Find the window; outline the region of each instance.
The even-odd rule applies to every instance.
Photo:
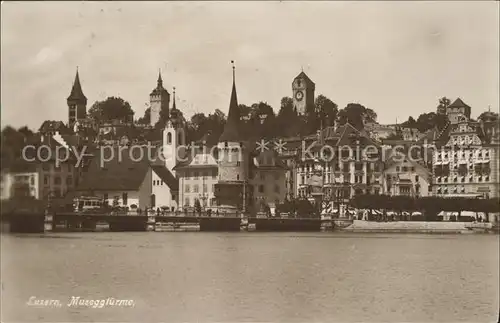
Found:
[[[54,179],[54,184],[56,185],[60,185],[61,183],[61,178],[59,176],[55,176]]]
[[[213,170],[212,173],[212,178],[215,179],[217,175],[217,170]]]
[[[178,136],[178,145],[182,145],[184,144],[183,141],[182,133],[179,133]]]
[[[415,182],[419,182],[419,175],[415,175]]]
[[[402,170],[403,172],[407,172],[408,171],[408,167],[404,166],[403,165]]]
[[[240,177],[238,173],[237,175],[237,179],[235,180],[240,180]]]
[[[276,193],[280,193],[280,186],[279,185],[275,185],[275,190],[274,188],[275,192]]]
[[[400,171],[400,167],[398,166],[396,166],[396,171],[399,172]]]
[[[189,206],[190,205],[190,201],[189,197],[186,197],[184,203],[185,206]]]
[[[128,203],[128,195],[127,193],[123,193],[122,196],[123,205],[127,205]]]
[[[185,192],[190,192],[190,186],[189,185],[185,185]]]
[[[66,184],[69,185],[67,186],[72,185],[73,180],[71,176],[68,176],[66,179]]]
[[[194,177],[194,179],[198,179],[198,172],[196,171],[194,171],[193,179]]]
[[[264,173],[260,173],[260,178],[261,180],[265,180],[265,174]]]
[[[199,189],[198,184],[194,184],[196,185],[193,185],[193,191],[194,193],[198,193]]]
[[[167,135],[167,144],[171,144],[172,142],[172,133],[169,132]]]
[[[49,177],[50,176],[46,175],[44,177],[44,185],[48,185],[49,183]]]
[[[259,193],[264,193],[264,185],[259,185],[258,188]]]
[[[203,192],[207,192],[208,188],[207,184],[203,184]]]

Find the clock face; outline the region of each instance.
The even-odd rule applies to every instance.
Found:
[[[302,91],[297,91],[295,95],[295,98],[300,101],[301,100],[303,99],[303,95]]]

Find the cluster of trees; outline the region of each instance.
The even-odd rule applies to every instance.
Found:
[[[443,197],[426,197],[416,198],[405,196],[374,195],[368,194],[363,194],[357,195],[352,199],[350,204],[356,208],[372,210],[376,209],[393,210],[400,213],[404,211],[411,212],[418,211],[422,212],[425,216],[432,218],[442,211],[451,212],[458,212],[459,218],[462,211],[466,211],[490,213],[500,212],[500,204],[498,199],[475,199],[460,197],[445,198]]]
[[[26,126],[16,129],[10,126],[5,126],[1,133],[1,150],[0,148],[1,168],[9,168],[17,162],[22,158],[22,150],[25,145],[32,143],[35,137],[35,133]]]
[[[109,97],[102,101],[97,101],[92,105],[88,111],[88,116],[93,119],[99,122],[106,122],[116,120],[127,122],[132,122],[133,120],[134,112],[129,104],[130,103],[119,97]]]

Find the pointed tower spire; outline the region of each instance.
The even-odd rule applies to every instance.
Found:
[[[173,101],[172,110],[175,110],[176,108],[175,93],[175,85],[173,88]]]
[[[78,67],[77,67],[75,79],[72,88],[71,92],[67,100],[74,101],[79,101],[85,104],[87,103],[87,99],[83,93],[79,77]]]
[[[163,85],[162,84],[161,69],[159,69],[159,73],[157,83],[158,88],[161,88]]]
[[[238,105],[236,88],[235,83],[235,70],[234,61],[231,61],[232,65],[233,73],[233,80],[231,96],[230,101],[229,110],[226,124],[223,132],[219,139],[220,142],[237,142],[241,141],[241,138],[239,130],[240,115]]]

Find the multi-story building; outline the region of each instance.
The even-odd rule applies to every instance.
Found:
[[[271,150],[268,150],[256,153],[252,161],[249,178],[250,187],[253,187],[253,197],[250,203],[254,209],[258,209],[260,203],[264,202],[273,208],[276,204],[284,201],[287,192],[286,185],[286,167],[275,151]]]
[[[412,160],[407,156],[400,157],[392,156],[387,160],[386,159],[383,175],[383,193],[392,196],[402,196],[421,197],[430,196],[431,190],[432,177],[430,172],[426,167],[419,163]]]
[[[458,99],[446,109],[451,109],[452,113],[448,114],[450,121],[445,128],[434,141],[436,145],[433,156],[433,193],[438,196],[484,197],[489,198],[499,196],[498,170],[498,149],[496,145],[481,135],[481,130],[478,124],[469,120],[470,108]],[[457,108],[465,114],[456,113]]]
[[[36,199],[40,199],[41,194],[40,175],[37,169],[37,165],[23,162],[19,162],[11,169],[2,171],[1,178],[1,199],[6,200],[18,195],[26,196],[30,196]]]
[[[380,153],[380,145],[374,141],[365,133],[359,131],[348,123],[337,128],[332,127],[326,128],[314,135],[307,136],[297,145],[296,139],[288,140],[289,145],[295,153],[286,155],[287,160],[293,159],[292,169],[288,175],[293,174],[294,178],[291,184],[294,188],[293,196],[309,196],[314,175],[319,175],[322,179],[324,196],[342,196],[347,199],[356,194],[367,193],[378,194],[382,192],[382,179],[383,164]]]

